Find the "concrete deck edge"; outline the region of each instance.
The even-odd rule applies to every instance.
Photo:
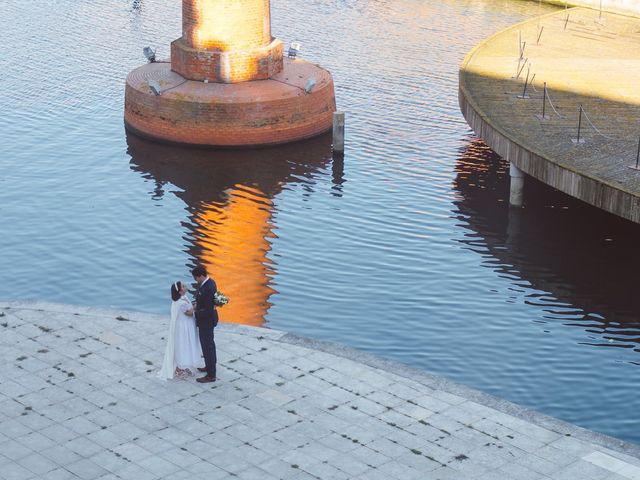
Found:
[[[640,199],[634,194],[613,186],[604,181],[562,166],[511,139],[492,124],[490,120],[474,107],[461,86],[459,96],[460,108],[466,121],[473,130],[491,149],[527,174],[556,189],[598,208],[636,223],[640,223]]]
[[[385,358],[337,343],[315,339],[264,327],[255,327],[226,323],[220,323],[217,328],[227,333],[257,337],[266,337],[272,341],[290,344],[330,354],[372,367],[445,392],[462,397],[468,400],[520,419],[549,430],[606,448],[616,452],[640,458],[640,446],[632,443],[578,426],[455,382],[435,374],[425,371]],[[0,300],[0,309],[8,307],[12,309],[26,309],[74,314],[91,315],[114,318],[123,317],[133,321],[156,321],[161,318],[167,320],[167,316],[121,309],[52,303],[32,300]]]
[[[636,223],[640,223],[640,198],[633,193],[611,184],[607,181],[559,164],[535,149],[517,142],[496,125],[487,114],[482,111],[469,92],[466,83],[466,67],[477,51],[496,38],[525,24],[550,16],[557,15],[557,11],[545,15],[518,23],[500,31],[477,44],[464,58],[459,69],[459,88],[458,97],[460,110],[468,124],[472,129],[491,149],[527,174],[556,189],[596,207]]]

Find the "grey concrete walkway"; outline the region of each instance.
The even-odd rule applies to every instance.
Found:
[[[216,330],[220,362],[218,383],[201,385],[190,379],[164,382],[154,377],[163,355],[167,318],[136,313],[27,302],[0,302],[0,349],[3,367],[0,373],[0,479],[218,479],[235,477],[241,479],[505,479],[604,479],[617,480],[640,479],[640,450],[634,446],[563,423],[433,376],[353,350],[266,329],[222,325]]]
[[[487,39],[469,53],[460,67],[459,98],[462,112],[470,126],[492,149],[526,173],[566,193],[602,209],[640,224],[640,171],[628,167],[635,166],[640,132],[640,18],[604,13],[584,8],[576,8],[544,16],[511,27]],[[576,143],[581,105],[584,112],[581,119],[580,141]],[[546,82],[548,94],[545,102],[544,87]],[[529,82],[525,92],[527,73]]]

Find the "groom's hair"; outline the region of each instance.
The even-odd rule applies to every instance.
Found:
[[[203,266],[199,265],[195,267],[194,267],[191,272],[194,279],[200,276],[206,276],[207,274],[206,270]]]
[[[173,283],[171,287],[171,297],[173,301],[177,301],[180,297],[180,290],[182,287],[182,283],[178,281],[178,282]]]

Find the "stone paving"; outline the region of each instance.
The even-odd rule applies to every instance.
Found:
[[[219,358],[219,382],[199,385],[193,378],[164,382],[155,376],[162,359],[168,317],[30,302],[0,302],[0,351],[4,367],[0,375],[0,479],[221,479],[225,478],[254,479],[480,479],[574,479],[640,480],[640,448],[530,411],[432,375],[338,345],[318,342],[273,330],[225,324],[216,329]]]

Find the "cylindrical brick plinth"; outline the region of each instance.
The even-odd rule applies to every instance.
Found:
[[[313,137],[331,129],[336,103],[331,73],[315,65],[299,59],[284,58],[282,41],[270,37],[270,0],[183,0],[183,36],[171,43],[171,62],[152,62],[131,72],[127,79],[125,94],[125,124],[128,130],[140,135],[167,142],[210,146],[244,147],[280,144]]]
[[[156,63],[148,64],[131,72],[127,79],[125,99],[125,122],[128,129],[138,134],[155,139],[176,143],[216,146],[255,146],[279,144],[312,137],[331,129],[335,102],[333,81],[329,72],[302,60],[292,61],[285,58],[285,67],[281,73],[268,80],[230,84],[184,81],[183,77],[171,71],[168,64]],[[155,95],[149,87],[149,82],[156,82],[162,90],[161,96]],[[309,91],[304,90],[312,78],[316,85]]]

